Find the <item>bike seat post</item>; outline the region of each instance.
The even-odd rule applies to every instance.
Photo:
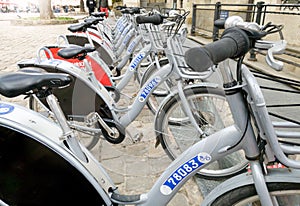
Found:
[[[88,73],[88,77],[94,85],[99,85],[99,81],[97,80],[93,71],[92,67],[86,58],[83,59],[83,60],[86,72]]]
[[[101,28],[100,26],[100,22],[96,25],[97,29],[97,30],[101,36],[102,39],[101,39],[103,43],[104,39],[103,41],[104,33]]]
[[[69,126],[66,118],[61,108],[57,99],[53,94],[49,94],[46,98],[46,100],[56,119],[58,123],[61,127],[63,131],[63,139],[67,141],[66,142],[70,150],[80,159],[85,162],[87,161],[86,158],[86,157],[82,151],[74,132]]]
[[[60,106],[59,105],[57,98],[52,94],[51,94],[46,97],[46,100],[50,108],[54,114],[56,119],[58,123],[61,127],[63,131],[65,137],[66,134],[67,135],[72,132],[72,131],[67,122],[67,120]]]
[[[87,29],[85,32],[85,33],[88,39],[89,43],[91,47],[95,47],[92,39],[91,40],[91,36],[88,31]]]

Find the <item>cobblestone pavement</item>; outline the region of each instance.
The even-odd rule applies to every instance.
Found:
[[[100,141],[92,151],[93,153],[105,167],[119,188],[121,193],[128,194],[133,194],[145,192],[150,189],[153,184],[162,171],[168,166],[170,160],[163,151],[161,147],[154,148],[155,140],[153,129],[153,116],[147,108],[144,108],[143,112],[130,127],[130,131],[137,130],[144,133],[144,138],[138,143],[132,143],[129,138],[119,145],[112,145],[104,141]],[[1,66],[0,68],[1,72],[6,72],[15,71],[17,67],[16,63],[21,60],[36,57],[37,51],[41,46],[54,44],[58,35],[67,33],[67,25],[13,26],[7,21],[0,21],[0,32],[1,42],[0,46]],[[196,205],[201,203],[202,197],[193,179],[186,184],[169,204],[173,206]],[[12,101],[22,105],[27,106],[27,100],[22,99],[25,97],[18,97],[7,101]],[[133,82],[127,88],[126,93],[134,94],[134,90],[138,85]],[[7,99],[1,97],[2,101]]]

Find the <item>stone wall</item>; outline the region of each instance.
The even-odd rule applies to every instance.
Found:
[[[289,12],[298,13],[298,15],[276,14],[266,14],[265,24],[270,21],[276,24],[283,24],[284,26],[283,30],[284,36],[290,46],[300,47],[300,12],[296,9],[291,11],[286,9],[285,12]],[[202,11],[197,13],[197,17],[196,26],[203,29],[203,35],[208,31],[207,35],[211,35],[213,18],[214,12],[212,11]],[[184,3],[184,8],[191,11],[191,13],[188,18],[187,23],[190,24],[192,23],[192,8],[193,3],[210,4],[214,4],[219,1],[213,0],[185,0]],[[280,4],[282,0],[270,0],[265,2],[265,4]],[[238,0],[233,3],[236,4],[247,4],[249,0]],[[269,7],[267,11],[283,11],[278,7]],[[244,17],[246,14],[242,12],[241,13],[235,12],[230,12],[230,15],[238,15]],[[232,1],[228,0],[224,0],[221,4],[232,4]],[[247,8],[243,8],[239,7],[238,8],[230,7],[230,10],[236,9],[247,10]],[[255,4],[261,0],[255,0],[254,3]],[[226,6],[221,8],[226,9]],[[167,0],[170,1],[172,0]]]
[[[299,34],[300,24],[300,15],[268,14],[266,16],[266,22],[270,21],[277,24],[284,24],[284,35],[289,44],[290,45],[300,47],[300,38]],[[197,27],[203,28],[203,33],[210,33],[211,34],[213,21],[214,11],[202,11],[197,13]],[[214,4],[220,0],[183,0],[183,8],[187,11],[191,11],[191,12],[187,19],[187,23],[190,24],[192,23],[192,6],[194,3],[205,4]],[[147,6],[152,5],[156,3],[162,3],[166,0],[123,0],[123,3],[129,6],[139,6],[139,2],[143,2],[143,3],[147,2]],[[247,4],[250,0],[237,0],[233,2],[230,0],[221,0],[222,4]],[[267,1],[263,1],[267,4],[280,4],[282,0],[269,0]],[[167,0],[165,6],[167,8],[173,8],[173,0]],[[237,12],[230,12],[230,15],[239,15],[245,17],[246,14],[242,12],[241,13]],[[248,8],[234,7],[230,7],[230,10],[238,10],[238,9],[246,11]],[[274,10],[278,12],[279,8],[269,8]],[[255,4],[262,0],[254,0],[254,4]],[[181,0],[177,0],[177,5],[180,5]],[[300,14],[296,9],[290,12],[295,12]],[[221,8],[226,9],[226,6]]]
[[[265,21],[266,23],[271,21],[272,23],[276,24],[280,24],[284,25],[283,31],[283,35],[284,37],[287,41],[290,46],[296,46],[300,47],[300,16],[296,16],[279,14],[268,14]],[[273,35],[269,37],[271,40],[274,39],[278,39],[278,33],[277,36]]]

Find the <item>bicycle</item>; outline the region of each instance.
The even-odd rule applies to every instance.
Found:
[[[166,205],[188,179],[195,175],[198,170],[207,166],[211,163],[237,150],[242,149],[249,160],[251,171],[231,178],[214,189],[203,201],[201,205],[239,205],[260,204],[265,206],[276,205],[294,205],[299,204],[300,179],[299,162],[288,158],[285,154],[296,154],[300,151],[298,146],[292,145],[282,147],[278,141],[264,102],[264,98],[254,77],[245,65],[241,65],[241,59],[237,65],[238,74],[238,81],[234,80],[226,60],[221,69],[224,75],[224,86],[226,90],[226,97],[233,110],[235,124],[213,134],[192,146],[171,163],[148,192],[137,195],[123,195],[118,193],[118,189],[102,167],[86,149],[76,142],[72,130],[68,127],[56,99],[51,92],[51,88],[65,86],[71,82],[70,76],[65,74],[45,74],[18,72],[0,75],[0,91],[3,96],[12,97],[32,91],[44,95],[52,106],[61,124],[57,125],[35,112],[11,103],[1,103],[0,123],[1,129],[1,145],[1,167],[0,180],[14,180],[19,186],[19,191],[26,192],[21,195],[16,190],[9,190],[10,184],[0,184],[1,189],[0,198],[2,204],[17,204],[44,205],[58,203],[74,204],[83,203],[93,205]],[[264,28],[260,27],[253,28],[241,27],[240,23],[226,28],[221,39],[203,47],[189,50],[186,54],[187,63],[194,68],[200,70],[205,70],[210,66],[230,58],[242,59],[245,54],[252,48],[269,48],[269,58],[274,53],[281,52],[284,48],[285,41],[280,41],[274,44],[259,40],[270,32],[270,25]],[[277,169],[269,169],[265,167],[265,162],[274,162],[274,158],[289,168]],[[42,189],[30,190],[25,183],[29,182],[38,188],[44,185]],[[199,65],[195,55],[209,63]],[[54,174],[66,174],[67,180],[57,178]],[[30,160],[20,167],[14,166],[25,159]],[[282,67],[273,60],[269,62],[278,69]],[[59,185],[52,185],[46,184],[50,178]],[[11,148],[20,147],[18,155]],[[41,151],[45,151],[46,156],[41,161]],[[44,161],[48,157],[54,157],[54,161]],[[23,85],[13,83],[22,80]],[[36,170],[40,171],[38,177],[34,174]],[[220,50],[225,45],[228,50]],[[51,130],[44,130],[45,126],[51,128]],[[61,164],[64,168],[58,166],[56,160]],[[64,184],[68,179],[72,184]],[[42,174],[46,177],[37,180]],[[56,168],[57,173],[50,172]],[[20,180],[31,180],[24,183]],[[70,171],[77,175],[69,175]],[[273,27],[277,32],[279,27]],[[77,189],[78,184],[83,189]],[[61,193],[60,188],[65,189]],[[48,197],[51,190],[51,198]]]
[[[102,84],[111,90],[114,85],[116,80],[120,79],[120,77],[114,77],[111,71],[110,65],[108,65],[98,56],[98,52],[94,51],[96,52],[91,53],[91,51],[87,56],[88,61],[90,66],[86,66],[82,59],[66,59],[70,62],[82,69],[87,70],[87,72],[93,72],[97,80]],[[60,34],[57,39],[57,43],[54,45],[50,45],[44,46],[39,49],[37,53],[37,57],[36,58],[19,62],[18,65],[20,68],[29,67],[47,64],[47,61],[42,62],[44,54],[50,62],[56,59],[62,60],[66,60],[58,55],[57,53],[60,49],[68,47],[69,43],[66,37]],[[126,63],[132,54],[132,53],[139,42],[136,38],[131,44],[131,50],[127,52],[123,59],[119,63],[116,68],[120,68],[124,67]],[[90,26],[99,21],[99,19],[92,19],[92,20],[82,24],[78,25],[74,25],[76,31],[82,30],[86,30]],[[89,40],[91,37],[88,31],[86,31]],[[102,48],[101,51],[107,52],[106,48]],[[97,37],[91,36],[95,38]]]
[[[142,66],[144,67],[155,61],[157,64],[157,55],[161,55],[161,51],[163,51],[163,46],[157,43],[161,38],[154,32],[159,33],[159,31],[148,28],[142,24],[137,24],[135,21],[136,16],[145,15],[140,8],[133,8],[129,10],[125,10],[128,16],[124,16],[125,22],[119,20],[117,23],[121,22],[121,26],[120,35],[115,38],[119,41],[114,43],[108,48],[104,46],[108,42],[103,38],[102,31],[100,27],[102,19],[96,18],[86,19],[84,23],[72,25],[67,29],[77,34],[74,37],[71,35],[62,36],[65,42],[83,46],[88,42],[91,46],[95,46],[101,57],[107,65],[103,65],[102,67],[109,66],[116,74],[115,80],[121,79],[121,71],[130,58],[134,61],[130,62],[131,67],[134,67],[138,71],[136,76],[138,81],[140,81],[143,71],[138,67]],[[117,89],[121,90],[127,82],[124,80]],[[133,58],[134,51],[141,46],[140,51],[136,53],[135,58]],[[181,20],[185,18],[190,12],[187,12],[182,15]],[[174,17],[166,16],[164,18],[174,21]],[[187,35],[182,35],[183,40]],[[112,59],[107,61],[107,56]],[[125,51],[125,55],[120,55]],[[84,34],[78,33],[79,32],[84,32]],[[150,13],[158,13],[154,11]],[[97,28],[94,28],[94,23]],[[182,29],[186,31],[186,28]]]
[[[164,82],[154,89],[152,94],[148,99],[147,103],[156,114],[154,121],[156,138],[157,136],[156,146],[161,145],[172,161],[193,144],[200,140],[221,129],[234,123],[233,122],[230,109],[225,97],[224,92],[218,85],[207,82],[206,79],[214,72],[213,68],[200,72],[188,67],[181,55],[183,53],[181,35],[177,33],[185,19],[185,15],[179,17],[179,26],[174,28],[174,23],[169,24],[166,29],[169,33],[167,38],[162,37],[162,44],[165,45],[165,54],[167,58],[160,61],[160,63],[152,64],[145,73],[141,82],[143,84],[151,79],[161,76],[159,73],[163,70],[167,71],[171,69],[172,73]],[[240,152],[236,152],[218,162],[219,166],[215,165],[200,171],[198,174],[211,178],[230,176],[235,174],[244,170],[248,163]],[[153,95],[154,98],[163,98],[160,100],[151,100],[151,106],[148,104]],[[154,101],[156,102],[158,109],[154,108]]]
[[[41,56],[43,53],[40,51],[44,51],[47,57],[51,62],[55,59],[66,60],[84,69],[84,68],[89,72],[94,72],[97,80],[104,85],[114,87],[116,92],[120,92],[128,83],[135,73],[132,71],[125,74],[121,76],[121,69],[124,68],[129,59],[133,58],[128,67],[132,69],[137,69],[143,60],[148,58],[153,51],[153,46],[149,45],[136,54],[136,57],[132,58],[133,53],[138,45],[142,43],[142,35],[138,34],[133,40],[132,37],[135,33],[136,28],[132,28],[133,26],[132,21],[124,33],[122,38],[120,38],[122,45],[117,53],[123,52],[125,47],[129,42],[132,39],[124,56],[120,57],[118,65],[112,69],[112,65],[108,65],[103,59],[105,59],[105,55],[99,55],[102,57],[100,58],[95,54],[99,53],[99,49],[95,47],[98,52],[89,53],[87,57],[91,66],[86,66],[82,60],[70,59],[65,59],[61,57],[57,54],[58,50],[69,46],[69,42],[66,36],[62,35],[58,36],[56,45],[45,46],[41,48],[38,52],[37,58],[35,59],[23,61],[18,64],[21,68],[28,66],[38,65],[41,61],[42,57]],[[91,19],[84,23],[70,26],[69,29],[75,32],[84,31],[87,39],[90,45],[94,47],[93,39],[96,39],[95,34],[96,33],[92,33],[92,30],[87,30],[94,24],[99,25],[99,18]],[[109,70],[112,70],[117,73],[116,76]],[[101,51],[105,51],[107,50],[101,47]],[[82,43],[77,42],[79,46]],[[118,84],[112,83],[118,81]],[[127,32],[131,28],[131,32]],[[46,65],[46,62],[41,63]],[[134,9],[134,15],[136,12]],[[131,19],[134,17],[130,17]]]
[[[89,44],[95,47],[100,56],[107,65],[112,67],[123,68],[131,56],[133,52],[141,41],[141,37],[135,37],[137,31],[136,26],[134,22],[134,14],[140,14],[141,12],[139,8],[133,8],[124,10],[124,16],[117,21],[114,34],[109,35],[109,32],[105,32],[107,23],[103,23],[103,18],[94,18],[86,19],[85,22],[69,26],[68,30],[76,34],[73,35],[69,34],[64,36],[65,42],[82,46]],[[124,56],[120,56],[127,46],[128,46],[128,50]],[[99,16],[96,13],[95,16]]]
[[[225,113],[221,111],[215,105],[216,103],[226,105],[226,103],[223,92],[215,84],[207,82],[203,84],[188,85],[184,87],[185,83],[182,77],[187,78],[201,78],[203,74],[196,72],[188,74],[183,74],[179,68],[175,66],[168,65],[155,73],[143,86],[139,91],[132,104],[127,108],[119,108],[110,94],[102,85],[97,86],[96,84],[90,81],[92,73],[86,74],[82,71],[78,71],[73,68],[69,68],[71,64],[67,62],[55,60],[45,63],[36,66],[44,69],[49,72],[62,71],[72,75],[75,80],[71,85],[62,92],[58,90],[53,92],[61,101],[61,106],[68,120],[71,127],[78,131],[89,134],[85,139],[87,148],[91,149],[95,146],[101,137],[114,144],[119,144],[125,139],[126,129],[130,124],[139,114],[146,104],[147,100],[154,90],[173,74],[177,77],[177,91],[173,91],[174,96],[167,99],[166,105],[170,105],[169,102],[179,102],[178,98],[184,103],[180,110],[184,112],[188,115],[188,121],[184,118],[178,117],[177,120],[174,116],[170,125],[179,124],[189,130],[199,135],[201,139],[225,126],[226,122],[223,115]],[[60,50],[60,55],[65,58],[84,57],[90,48],[78,47],[66,50]],[[32,101],[38,104],[33,109],[43,112],[53,117],[52,111],[48,107],[46,102],[35,95],[32,95],[30,105],[35,105]],[[241,166],[237,160],[234,165],[230,165],[227,169],[222,168],[215,176],[224,176],[238,172],[245,167],[246,163],[243,160]],[[157,21],[161,16],[159,15],[154,17],[141,17],[140,21],[151,23],[153,20]],[[170,118],[161,112],[156,117],[155,122],[163,121],[168,122],[166,118]],[[141,132],[133,135],[127,130],[133,142],[139,141],[142,136]],[[158,131],[161,135],[165,136],[165,131],[168,131],[169,124],[164,124],[164,127]],[[206,101],[201,101],[201,104],[196,105],[199,95],[204,98],[209,104],[204,107]],[[216,169],[206,170],[202,175],[211,176],[211,173],[216,173]],[[213,92],[216,95],[212,96],[207,91]],[[40,105],[44,111],[39,110]],[[204,72],[204,78],[208,74]],[[193,111],[199,111],[198,115]],[[191,103],[195,104],[191,108]],[[224,117],[228,120],[228,115]],[[179,134],[173,133],[177,137]],[[172,55],[169,51],[168,55]],[[182,122],[186,122],[185,126]],[[239,165],[238,170],[236,165]]]

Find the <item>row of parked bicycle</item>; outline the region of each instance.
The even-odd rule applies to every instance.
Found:
[[[88,18],[82,23],[69,26],[68,30],[74,32],[74,35],[58,36],[58,45],[41,47],[38,58],[19,62],[19,66],[24,69],[32,66],[45,69],[49,73],[57,70],[70,74],[76,79],[73,84],[62,92],[58,90],[54,93],[58,98],[63,111],[72,128],[87,134],[82,139],[87,149],[92,149],[101,137],[114,144],[121,143],[127,134],[126,129],[142,111],[146,104],[156,116],[154,121],[157,143],[161,143],[166,152],[172,160],[193,144],[208,135],[224,127],[224,122],[228,117],[229,110],[224,97],[224,92],[214,84],[204,81],[212,74],[213,70],[198,72],[187,66],[183,57],[184,53],[183,44],[186,38],[187,28],[183,27],[185,19],[189,12],[179,15],[171,14],[167,17],[158,14],[148,17],[140,14],[140,9],[136,8],[129,10],[124,10],[124,16],[118,20],[114,32],[109,27],[108,20],[103,19],[102,13],[93,13],[93,18]],[[120,107],[117,103],[125,97],[123,90],[134,77],[138,80],[141,85],[132,104]],[[52,115],[45,101],[35,95],[30,96],[30,107],[37,111]],[[202,107],[207,102],[219,105],[218,108]],[[135,143],[142,137],[138,134],[131,137]],[[158,107],[163,100],[165,100],[159,111]],[[164,18],[170,19],[168,22],[163,23]],[[148,21],[153,24],[143,24]],[[46,53],[46,59],[41,58]],[[218,177],[219,173],[212,172]],[[240,169],[245,167],[244,162]],[[226,175],[221,172],[220,176]],[[187,133],[190,137],[186,138]]]
[[[36,58],[18,62],[19,71],[0,75],[0,93],[7,97],[13,97],[23,94],[29,95],[30,110],[14,104],[2,102],[0,106],[1,141],[0,148],[0,205],[46,205],[59,204],[114,205],[166,205],[186,181],[196,174],[211,178],[234,176],[214,190],[203,200],[202,205],[294,205],[299,204],[300,179],[299,162],[288,158],[290,154],[299,154],[300,148],[292,142],[279,142],[275,128],[294,128],[299,126],[293,123],[283,122],[271,122],[262,93],[253,75],[243,63],[243,58],[250,49],[259,49],[268,50],[267,63],[278,71],[284,66],[273,58],[273,54],[279,54],[284,51],[286,43],[283,39],[275,42],[261,40],[270,33],[279,33],[282,38],[282,26],[269,23],[263,26],[250,22],[243,22],[242,18],[235,16],[215,22],[215,26],[225,29],[220,40],[201,47],[192,48],[184,52],[183,45],[187,37],[185,22],[189,12],[181,14],[171,10],[168,15],[163,15],[154,10],[149,12],[141,8],[130,8],[120,7],[122,15],[113,27],[105,17],[105,13],[97,12],[80,23],[67,27],[73,34],[58,36],[56,45],[44,46],[39,50]],[[141,112],[146,104],[154,114],[154,128],[157,139],[157,145],[161,144],[166,153],[173,161],[160,177],[148,193],[137,195],[121,195],[106,171],[88,150],[93,148],[101,138],[113,144],[120,144],[128,135],[134,142],[139,140],[140,136],[132,136],[126,129]],[[132,103],[124,107],[117,104],[126,97],[123,90],[134,77],[139,82],[140,87]],[[223,78],[223,88],[207,80],[217,69]],[[266,164],[281,162],[287,168],[275,169],[267,169]],[[285,138],[294,137],[295,133],[281,132]],[[249,164],[251,172],[244,173]],[[237,74],[235,79],[232,70]]]

